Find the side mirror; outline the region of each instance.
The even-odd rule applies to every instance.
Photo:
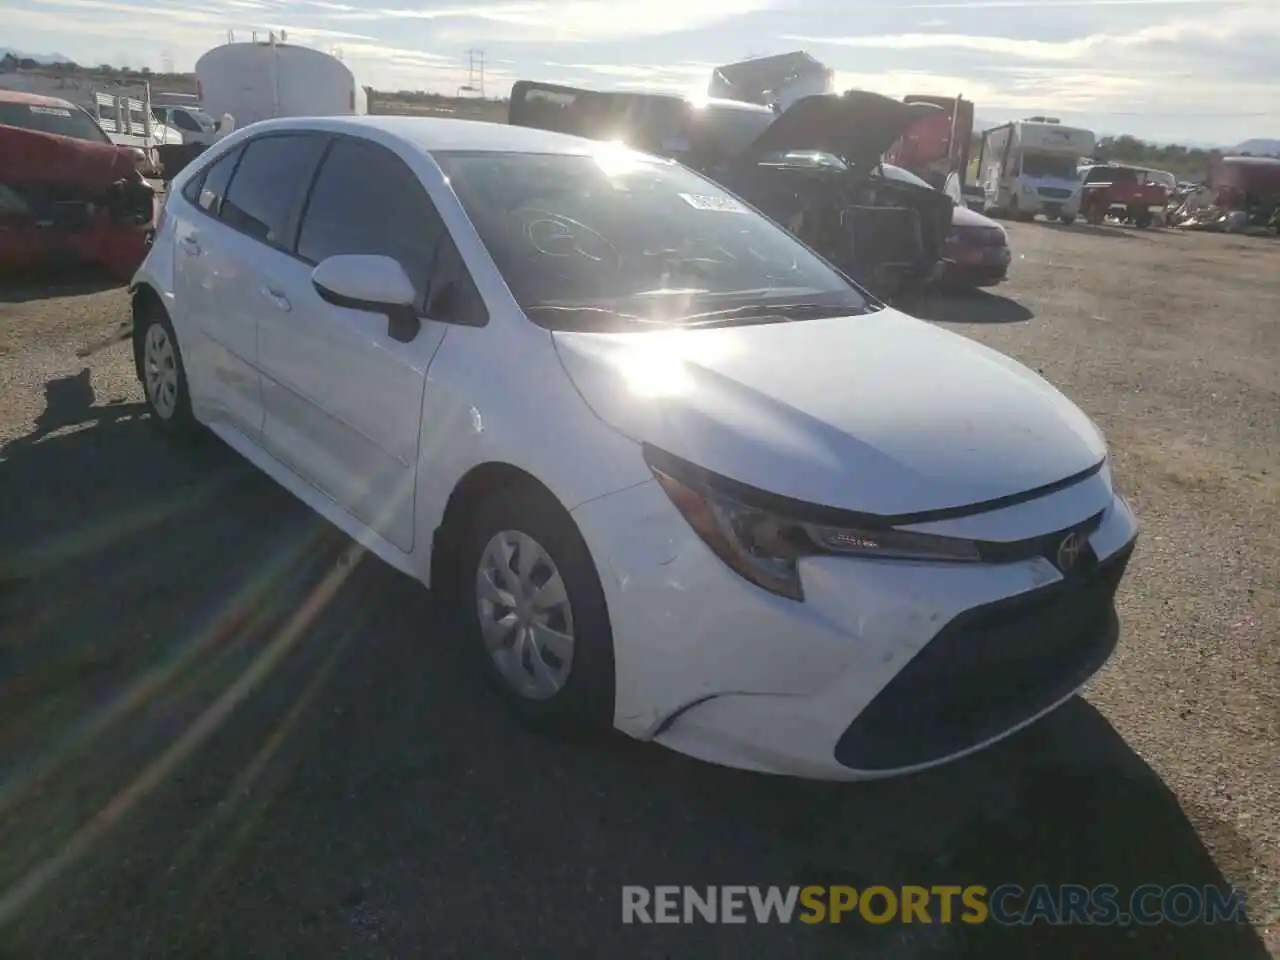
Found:
[[[400,342],[410,342],[416,337],[421,325],[415,309],[416,293],[412,282],[403,267],[398,261],[386,256],[349,254],[329,257],[314,268],[312,275],[313,284],[322,299],[336,306],[387,315],[388,321],[388,336]]]

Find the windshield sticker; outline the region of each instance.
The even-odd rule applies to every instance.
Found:
[[[69,109],[35,105],[30,105],[29,108],[31,113],[36,114],[69,118],[72,116]]]
[[[748,212],[744,206],[730,197],[682,193],[678,195],[691,206],[698,210],[713,212],[742,213]]]

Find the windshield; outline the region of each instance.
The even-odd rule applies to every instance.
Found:
[[[918,176],[903,168],[892,164],[881,164],[882,175],[887,179],[909,184],[928,190],[935,190],[935,188]]]
[[[777,118],[772,112],[741,109],[716,105],[709,105],[705,107],[694,107],[694,123],[705,123],[707,135],[714,140],[716,149],[724,156],[734,157],[743,153]]]
[[[758,162],[769,165],[808,166],[814,167],[827,168],[844,171],[848,169],[847,165],[835,155],[819,151],[790,151],[780,150],[765,154]]]
[[[1034,177],[1048,177],[1072,180],[1077,179],[1077,159],[1072,156],[1066,156],[1055,154],[1045,154],[1025,153],[1022,158],[1022,174]]]
[[[0,124],[82,140],[104,143],[111,142],[107,136],[88,114],[78,108],[71,106],[0,102]]]
[[[712,182],[672,162],[647,157],[617,145],[603,144],[596,156],[482,152],[439,152],[436,158],[518,303],[534,321],[547,326],[625,327],[650,323],[731,322],[735,319],[770,320],[864,312],[873,307],[864,294],[784,230],[748,208]]]

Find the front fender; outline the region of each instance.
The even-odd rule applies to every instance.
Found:
[[[561,366],[549,332],[524,319],[495,315],[487,327],[452,327],[432,361],[424,393],[416,506],[414,565],[425,582],[431,582],[431,546],[454,490],[473,469],[484,464],[505,464],[530,475],[547,488],[567,510],[651,478],[637,443],[601,421],[586,404]]]

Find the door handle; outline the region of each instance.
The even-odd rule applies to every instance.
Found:
[[[291,312],[291,303],[288,298],[277,290],[264,286],[261,290],[262,295],[274,305],[278,309],[284,312]]]
[[[180,239],[179,244],[182,250],[189,255],[197,255],[202,251],[199,243],[196,239],[189,237],[184,237]]]

